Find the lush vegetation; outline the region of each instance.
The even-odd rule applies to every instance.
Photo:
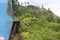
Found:
[[[19,2],[17,6],[17,4],[12,4],[14,5],[14,9],[13,9],[16,17],[18,22],[19,20],[20,22],[20,24],[18,29],[19,33],[21,33],[24,39],[25,40],[60,40],[60,18],[58,16],[54,15],[54,14],[48,7],[48,10],[46,10],[43,6],[42,8],[35,6],[31,5],[25,6],[19,5]],[[15,2],[14,1],[14,3],[15,3]]]

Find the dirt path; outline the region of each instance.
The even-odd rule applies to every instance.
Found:
[[[12,34],[10,38],[10,40],[23,40],[23,37],[19,34]]]

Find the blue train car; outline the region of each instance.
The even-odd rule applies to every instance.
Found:
[[[0,40],[9,40],[9,36],[11,31],[12,25],[15,20],[14,17],[12,10],[12,0],[0,0]]]

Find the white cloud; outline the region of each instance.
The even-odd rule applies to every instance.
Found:
[[[22,1],[22,3],[30,1],[28,0],[17,0],[21,3]]]
[[[50,8],[56,15],[60,16],[60,7],[59,3],[60,3],[58,0],[57,1],[55,0],[53,1],[51,0],[47,2],[47,4],[46,6],[44,2],[44,7],[46,8]],[[48,2],[49,2],[49,3],[48,4]]]

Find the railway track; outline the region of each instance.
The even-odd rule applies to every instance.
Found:
[[[23,40],[23,38],[20,33],[19,35],[18,32],[17,28],[20,23],[20,22],[15,21],[13,24],[11,31],[9,40]]]

